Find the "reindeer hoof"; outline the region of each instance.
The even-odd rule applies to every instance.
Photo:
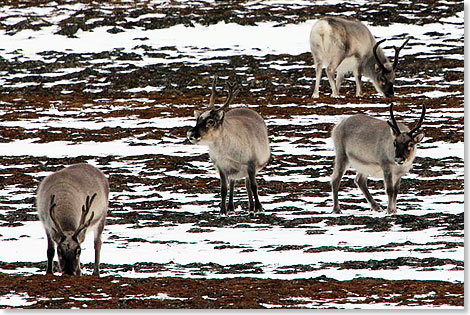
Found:
[[[373,206],[371,207],[373,211],[382,212],[385,210],[378,204],[373,204],[375,205],[371,205]]]
[[[313,93],[312,96],[312,98],[319,98],[319,93]]]
[[[392,215],[392,214],[396,214],[397,213],[397,209],[395,208],[393,209],[389,209],[387,210],[387,214]]]
[[[332,212],[332,213],[337,214],[341,214],[342,212],[340,208],[338,207],[336,208],[334,208]]]

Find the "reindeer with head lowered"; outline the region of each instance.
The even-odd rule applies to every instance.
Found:
[[[318,98],[320,82],[323,67],[325,66],[328,79],[332,92],[331,97],[339,97],[339,90],[345,74],[352,71],[356,82],[356,96],[362,96],[361,79],[363,75],[370,78],[377,92],[387,97],[392,97],[394,94],[395,75],[401,49],[408,43],[409,39],[406,40],[400,48],[394,47],[395,53],[393,64],[389,62],[383,51],[379,46],[385,39],[377,42],[367,27],[361,22],[357,20],[334,17],[325,17],[316,22],[311,29],[310,38],[310,47],[314,60],[316,72],[316,77],[314,91],[312,95],[313,98]]]
[[[45,229],[48,243],[47,254],[47,274],[53,274],[53,261],[56,245],[60,269],[63,274],[80,276],[81,272],[80,263],[81,246],[88,231],[94,231],[94,238],[95,260],[93,275],[99,275],[99,269],[101,245],[101,236],[105,223],[107,213],[109,188],[108,180],[100,170],[86,163],[79,163],[55,172],[48,176],[40,183],[37,193],[36,202],[39,218]]]

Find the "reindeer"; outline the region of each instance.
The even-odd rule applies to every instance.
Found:
[[[109,188],[108,181],[100,170],[86,163],[79,163],[55,172],[48,176],[40,183],[37,193],[36,205],[39,217],[45,229],[48,243],[47,254],[47,274],[53,274],[53,261],[56,243],[60,269],[63,274],[80,276],[80,262],[81,244],[84,240],[86,232],[90,230],[94,230],[94,238],[95,260],[93,275],[99,276],[99,268],[101,244],[101,236],[105,223],[107,213]]]
[[[334,168],[331,181],[334,205],[333,213],[342,213],[338,201],[338,191],[341,179],[348,167],[351,166],[358,171],[354,182],[362,192],[373,210],[382,211],[381,207],[372,197],[367,187],[367,180],[368,176],[383,178],[388,199],[388,214],[396,213],[397,195],[401,179],[411,168],[415,157],[416,145],[422,141],[424,133],[418,131],[424,119],[426,109],[423,104],[421,116],[417,124],[411,130],[403,124],[397,124],[393,112],[393,104],[390,104],[390,118],[387,122],[361,114],[352,116],[344,120],[334,127],[332,133],[336,154]]]
[[[224,215],[234,211],[233,196],[235,181],[244,178],[249,200],[249,209],[250,213],[262,211],[262,206],[259,200],[257,183],[255,177],[258,171],[262,169],[268,162],[270,158],[270,151],[267,128],[263,119],[258,113],[246,108],[237,108],[225,112],[237,91],[236,83],[227,83],[228,91],[228,97],[224,105],[220,107],[215,107],[215,88],[217,76],[213,81],[209,107],[203,111],[195,111],[194,115],[197,121],[196,126],[187,131],[187,137],[191,143],[207,145],[209,149],[209,156],[220,174],[221,192],[221,199],[220,214]],[[227,185],[229,183],[229,201],[226,207]]]
[[[363,75],[371,79],[376,91],[387,97],[392,97],[394,94],[394,88],[395,74],[398,63],[400,50],[408,43],[409,37],[398,50],[394,45],[395,53],[395,57],[392,65],[388,60],[383,51],[379,46],[385,39],[377,42],[369,30],[364,24],[357,20],[353,20],[336,17],[325,17],[316,22],[311,29],[310,38],[310,47],[314,60],[316,72],[316,78],[314,90],[312,97],[319,98],[319,89],[323,66],[326,66],[326,72],[332,92],[331,97],[339,97],[339,90],[345,74],[352,71],[356,82],[356,96],[362,96],[361,79]]]

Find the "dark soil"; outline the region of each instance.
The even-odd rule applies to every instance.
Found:
[[[134,279],[117,277],[101,277],[83,276],[79,278],[46,276],[20,276],[0,274],[0,294],[14,293],[27,295],[26,301],[36,302],[24,308],[86,308],[90,309],[111,308],[216,308],[248,309],[272,307],[295,308],[315,307],[320,308],[341,308],[356,304],[359,309],[363,304],[389,306],[464,306],[463,292],[465,285],[436,281],[392,281],[370,278],[359,278],[349,281],[339,281],[324,277],[296,280],[281,280],[246,278],[236,278],[219,280],[211,279],[157,278]]]
[[[407,55],[400,60],[395,98],[378,98],[371,83],[364,83],[364,97],[355,97],[354,81],[346,81],[341,91],[347,98],[331,99],[326,81],[322,82],[320,98],[314,101],[310,98],[314,73],[311,54],[214,57],[207,64],[177,61],[138,67],[130,62],[152,56],[171,60],[174,52],[182,56],[176,47],[154,48],[143,38],[136,38],[136,53],[128,53],[118,49],[99,53],[65,53],[52,50],[42,52],[43,60],[24,60],[20,49],[12,59],[0,58],[0,72],[21,75],[8,77],[0,88],[0,122],[9,122],[40,118],[57,119],[77,118],[96,121],[113,118],[191,117],[193,112],[207,103],[212,76],[228,77],[238,81],[242,87],[236,102],[251,106],[267,119],[312,115],[346,115],[364,113],[387,119],[387,104],[394,101],[397,120],[412,125],[418,118],[422,105],[435,115],[424,121],[425,145],[464,142],[464,117],[446,116],[446,110],[464,108],[464,60],[445,56],[464,55],[463,38],[451,41],[429,54]],[[400,246],[413,246],[415,252],[426,252],[431,245],[446,249],[463,248],[464,212],[450,214],[428,210],[422,215],[402,214],[409,209],[415,210],[421,200],[441,194],[461,194],[464,189],[463,177],[451,177],[464,166],[464,160],[452,156],[442,159],[418,157],[411,173],[425,179],[403,179],[401,188],[412,196],[398,200],[399,214],[385,217],[320,215],[292,206],[250,217],[244,210],[227,217],[218,216],[218,201],[201,201],[194,204],[208,209],[200,214],[178,211],[182,203],[173,200],[135,201],[134,186],[149,186],[155,191],[172,190],[181,194],[218,193],[218,180],[197,176],[189,181],[179,176],[166,176],[166,172],[177,171],[187,174],[200,174],[190,162],[208,161],[207,154],[190,157],[169,156],[156,150],[152,155],[95,157],[85,152],[79,157],[52,158],[47,156],[0,156],[0,190],[13,191],[14,198],[1,197],[0,226],[11,227],[37,220],[34,204],[34,192],[44,175],[68,165],[93,159],[109,177],[111,190],[129,198],[111,200],[107,224],[134,224],[135,228],[193,223],[186,233],[210,233],[218,227],[302,228],[307,235],[325,234],[325,230],[311,226],[322,223],[365,232],[402,231],[423,231],[435,228],[460,238],[462,242],[439,242],[423,244],[410,241],[370,247],[291,245],[272,245],[270,250],[286,252],[298,250],[310,254],[333,251],[360,252],[384,252]],[[135,265],[102,264],[103,278],[85,276],[78,278],[35,275],[31,276],[0,274],[0,296],[11,294],[27,294],[26,300],[34,303],[24,308],[237,308],[292,307],[342,308],[345,304],[375,304],[395,306],[464,306],[464,284],[440,281],[390,280],[368,278],[340,281],[323,277],[313,279],[279,280],[251,278],[264,272],[258,262],[231,265],[203,264],[178,265],[202,277],[209,271],[218,274],[239,274],[244,277],[220,279],[158,278],[133,279],[105,275],[110,270],[136,270],[142,272],[173,270],[174,266],[143,262]],[[393,23],[424,25],[463,11],[463,1],[457,1],[444,5],[429,1],[412,1],[408,4],[386,0],[367,4],[348,3],[331,5],[284,5],[264,3],[251,8],[245,1],[188,2],[171,1],[167,6],[153,5],[144,2],[133,5],[105,1],[113,9],[101,10],[102,2],[82,1],[84,8],[57,22],[57,33],[67,37],[76,37],[78,31],[89,31],[102,26],[112,26],[109,32],[121,32],[134,28],[161,29],[176,25],[215,24],[221,21],[249,25],[270,21],[285,24],[298,23],[325,15],[353,12],[352,16],[371,24],[387,26]],[[315,179],[330,176],[334,159],[321,154],[333,124],[317,123],[308,126],[268,125],[272,144],[284,137],[299,137],[297,145],[314,147],[318,153],[306,156],[273,155],[273,160],[262,172],[268,176],[299,174],[299,168],[313,180],[304,182],[259,181],[261,194],[273,196],[273,202],[302,200],[306,197],[325,197],[318,206],[329,204],[329,183]],[[28,128],[0,126],[0,143],[33,138],[38,143],[57,141],[82,142],[104,142],[128,138],[131,145],[145,145],[146,140],[170,139],[176,143],[184,144],[187,128],[125,127],[114,125],[95,130],[72,128]],[[280,266],[274,273],[289,274],[330,268],[380,270],[409,266],[423,271],[449,264],[455,270],[464,270],[464,261],[434,258],[397,257],[393,259],[328,263],[317,266],[305,265]],[[13,35],[23,30],[37,30],[52,25],[47,17],[31,13],[15,24],[5,23],[8,16],[0,17],[0,29]],[[1,269],[13,271],[27,266],[45,271],[45,262],[0,262]],[[367,210],[360,205],[362,198],[349,197],[342,200],[344,210]],[[138,174],[112,166],[113,162],[145,166]],[[254,248],[224,244],[214,244],[214,250],[233,249],[248,253]],[[64,6],[69,1],[38,1],[39,6],[59,5],[58,12],[71,10]],[[456,92],[451,96],[429,98],[422,94],[431,91]],[[162,87],[160,92],[131,92],[127,90],[147,86]],[[56,76],[45,75],[72,67],[81,67],[82,71]],[[352,173],[348,172],[341,189],[355,189]],[[370,109],[350,107],[348,103],[384,105]],[[16,1],[12,6],[21,10],[31,5],[29,1]],[[55,107],[67,113],[58,117],[44,111]],[[300,66],[289,70],[278,70],[269,64]],[[137,18],[149,13],[160,13],[164,18]],[[383,189],[383,182],[371,181],[369,185],[375,189]],[[430,38],[444,38],[446,34],[431,31]],[[128,238],[126,242],[148,242],[140,238]],[[221,92],[215,102],[222,103],[225,97]],[[293,214],[289,219],[279,216],[283,212]],[[59,84],[60,80],[70,80],[76,84]],[[124,61],[119,66],[111,67],[115,60]],[[167,294],[170,298],[155,298],[159,294]],[[412,37],[410,44],[424,40]],[[247,202],[237,200],[245,210]],[[103,108],[105,112],[85,110]],[[433,179],[448,174],[447,179]]]

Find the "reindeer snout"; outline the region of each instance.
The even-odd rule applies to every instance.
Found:
[[[192,143],[197,143],[200,139],[201,138],[197,136],[193,130],[189,130],[187,133],[187,139]]]
[[[385,93],[384,93],[386,97],[393,97],[394,95],[394,90],[393,86],[390,86],[386,91]]]
[[[404,163],[404,159],[402,158],[395,158],[395,162],[399,165],[405,164]]]

